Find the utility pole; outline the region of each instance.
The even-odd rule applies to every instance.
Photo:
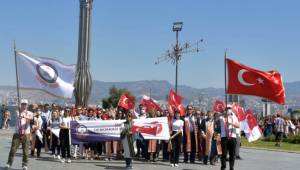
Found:
[[[175,63],[175,91],[177,95],[178,90],[177,85],[178,87],[178,66],[183,54],[191,53],[192,52],[196,52],[196,53],[200,51],[198,45],[203,42],[203,39],[200,40],[193,44],[185,43],[184,43],[182,47],[179,43],[179,32],[182,30],[183,22],[174,22],[173,25],[173,29],[172,27],[173,32],[176,32],[176,45],[169,50],[167,50],[165,54],[164,54],[160,57],[158,57],[156,62],[154,63],[157,64],[158,64],[163,61],[171,61],[174,65]]]
[[[80,2],[80,16],[79,29],[78,50],[78,57],[76,69],[76,73],[74,87],[75,85],[74,93],[76,106],[82,106],[84,107],[88,105],[88,102],[92,86],[92,78],[90,72],[90,64],[89,60],[90,54],[90,36],[91,22],[91,18],[92,4],[93,0],[79,0]]]

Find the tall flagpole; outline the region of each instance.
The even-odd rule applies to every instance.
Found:
[[[228,104],[227,97],[228,99],[227,94],[227,48],[224,53],[224,71],[225,75],[224,73],[225,77],[224,75],[225,81],[225,89],[224,87],[225,91],[225,106],[226,110],[225,108],[226,115],[225,113],[226,117],[225,115],[226,119],[226,126],[228,127],[224,127],[227,129],[226,133],[226,137],[229,137],[229,127],[228,123],[229,123],[228,119],[228,115],[227,102]]]
[[[19,84],[19,78],[18,74],[17,61],[17,57],[16,44],[14,40],[14,49],[15,63],[16,80],[17,88],[17,106],[20,114],[20,99]]]
[[[224,70],[225,84],[225,89],[224,87],[225,91],[225,102],[227,108],[227,102],[228,104],[227,97],[227,48],[224,53]]]

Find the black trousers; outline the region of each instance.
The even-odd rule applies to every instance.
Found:
[[[136,156],[138,157],[142,154],[143,146],[143,142],[139,139],[137,139],[136,142],[137,147],[137,151]]]
[[[40,157],[41,149],[43,145],[39,138],[36,136],[35,148],[37,149],[37,156]]]
[[[71,158],[70,153],[70,145],[69,134],[69,130],[67,129],[61,129],[60,132],[60,140],[61,144],[62,158],[66,158],[67,155],[67,158]]]
[[[52,155],[56,154],[55,153],[55,150],[57,150],[57,155],[60,155],[60,145],[58,137],[53,134],[52,135],[52,143],[51,147]]]
[[[179,134],[178,135],[174,137],[171,141],[172,147],[171,155],[171,159],[170,160],[171,164],[178,164],[179,162],[179,157],[181,149],[182,136],[183,135]],[[173,135],[177,132],[173,132],[172,135]]]
[[[195,133],[194,132],[190,132],[191,142],[191,147],[190,158],[187,151],[186,153],[186,145],[187,141],[186,140],[186,136],[185,138],[184,147],[183,145],[184,149],[184,162],[188,162],[189,159],[191,163],[195,162],[196,145]]]
[[[229,151],[229,158],[230,170],[234,170],[235,154],[236,142],[236,138],[221,138],[222,153],[221,162],[221,170],[225,170],[226,168],[226,162],[227,154]]]
[[[169,154],[168,147],[168,145],[169,147],[168,142],[162,141],[163,153],[163,160],[169,160]]]
[[[125,158],[126,166],[127,167],[128,167],[132,166],[132,159],[130,158]]]

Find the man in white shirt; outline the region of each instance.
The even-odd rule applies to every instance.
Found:
[[[22,98],[21,102],[21,106],[19,110],[18,112],[17,110],[18,118],[18,123],[16,127],[16,130],[13,136],[11,147],[8,158],[7,164],[4,169],[9,169],[12,165],[15,154],[21,143],[22,145],[23,155],[23,159],[22,166],[23,170],[27,170],[28,156],[29,147],[30,139],[30,122],[33,118],[33,113],[27,110],[28,102],[28,100]]]
[[[229,151],[229,158],[230,170],[234,170],[235,152],[236,144],[237,130],[239,127],[240,126],[237,118],[231,109],[231,105],[228,105],[225,112],[220,118],[219,122],[218,123],[220,124],[221,138],[222,151],[221,164],[221,170],[225,170],[226,168],[226,160],[227,154]]]

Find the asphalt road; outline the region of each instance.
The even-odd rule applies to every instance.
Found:
[[[240,161],[236,161],[235,170],[263,170],[267,169],[274,170],[293,170],[300,169],[300,154],[280,152],[268,151],[257,150],[249,149],[241,149],[241,155],[244,159]],[[109,169],[113,170],[124,169],[125,164],[124,161],[91,161],[79,159],[77,160],[72,160],[72,164],[65,163],[61,163],[57,161],[52,159],[49,154],[42,154],[42,157],[38,159],[36,158],[30,158],[28,168],[34,170],[58,170],[62,169],[73,170],[92,170],[96,169],[98,170]],[[168,162],[163,162],[159,161],[155,163],[151,163],[139,161],[133,161],[133,169],[140,170],[151,170],[158,169],[169,170],[173,169],[192,170],[216,170],[220,169],[220,163],[218,163],[214,166],[204,165],[200,162],[196,162],[196,164],[188,164],[180,163],[178,167],[171,167]],[[0,130],[0,169],[3,169],[6,163],[11,141],[12,133],[11,131],[6,131]],[[17,169],[21,169],[21,162],[22,154],[20,148],[17,154],[16,154],[14,163],[12,167],[13,170]]]

